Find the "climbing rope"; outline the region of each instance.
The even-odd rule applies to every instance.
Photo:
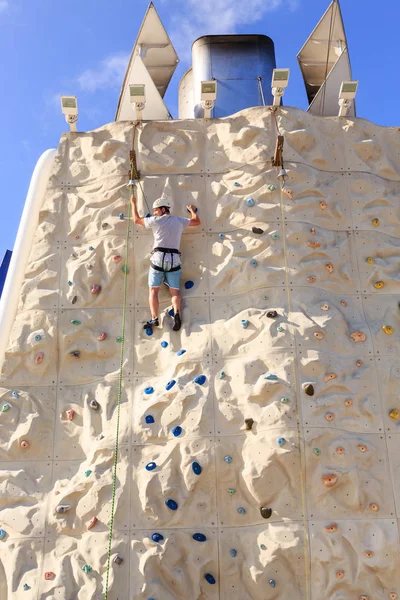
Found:
[[[300,472],[300,484],[302,505],[303,541],[303,547],[305,567],[305,575],[306,593],[305,600],[309,600],[310,596],[310,585],[309,576],[310,562],[308,544],[308,533],[306,517],[306,503],[305,484],[303,474],[303,465],[305,469],[305,464],[303,460],[301,451],[302,445],[299,408],[299,396],[296,375],[296,371],[294,374],[294,391],[296,399],[296,423],[299,452]],[[291,302],[289,281],[288,268],[286,236],[285,227],[284,202],[284,180],[280,180],[280,201],[282,228],[283,248],[284,252],[286,287],[287,291],[288,315],[291,311]],[[278,135],[283,135],[280,131],[276,116],[276,110],[273,114]],[[282,169],[284,163],[282,158]],[[294,343],[294,348],[297,348]]]
[[[124,275],[123,305],[122,324],[122,341],[120,357],[119,380],[118,388],[117,411],[117,420],[113,467],[112,488],[111,514],[110,521],[108,542],[107,557],[106,578],[105,587],[104,600],[108,599],[110,567],[114,520],[117,473],[119,445],[120,409],[121,405],[123,365],[125,342],[125,330],[126,316],[127,296],[128,252],[129,239],[131,219],[131,202],[129,196],[128,203],[128,210],[127,227],[125,243],[125,269],[123,269]],[[131,163],[131,174],[130,183],[131,195],[133,191],[133,180],[137,173],[133,160]],[[135,138],[136,125],[135,123],[133,141],[133,146]]]

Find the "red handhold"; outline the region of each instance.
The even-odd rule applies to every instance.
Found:
[[[36,356],[35,361],[36,364],[41,364],[43,361],[44,357],[44,353],[42,352],[41,352]]]
[[[113,262],[117,263],[120,262],[122,257],[119,255],[114,255],[112,258]]]
[[[99,341],[103,341],[105,340],[107,336],[106,332],[103,331],[99,333],[98,339]]]
[[[72,409],[68,409],[67,411],[66,409],[66,414],[67,420],[71,421],[73,420],[75,415],[75,411]]]
[[[22,440],[20,443],[20,447],[25,450],[28,449],[30,444],[29,443],[27,440]]]
[[[90,530],[97,524],[98,520],[96,517],[93,517],[89,522],[87,525],[87,530]]]
[[[97,295],[99,294],[101,290],[101,286],[98,284],[92,284],[90,290],[93,295]]]
[[[336,475],[332,474],[324,476],[323,475],[322,480],[323,482],[326,487],[332,487],[337,483],[338,479],[338,478]]]
[[[55,573],[53,572],[45,572],[45,575],[44,573],[45,580],[51,580],[55,578]]]

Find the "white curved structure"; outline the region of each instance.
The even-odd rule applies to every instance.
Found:
[[[31,180],[21,219],[0,303],[0,374],[7,345],[17,309],[20,291],[32,246],[34,236],[38,223],[39,213],[42,206],[48,182],[56,153],[56,149],[49,149],[41,155],[35,167]]]

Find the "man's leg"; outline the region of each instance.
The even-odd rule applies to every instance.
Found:
[[[158,317],[159,305],[158,293],[159,295],[159,287],[153,287],[149,288],[149,303],[152,319],[157,319]]]
[[[181,268],[177,271],[167,272],[165,275],[166,279],[166,283],[168,286],[172,301],[174,312],[174,321],[173,330],[178,331],[181,327],[181,318],[180,314],[182,297],[181,298],[180,289]]]
[[[158,318],[159,303],[158,296],[160,287],[162,283],[163,273],[157,271],[150,267],[149,272],[148,280],[149,292],[149,303],[151,314],[151,319],[144,324],[144,328],[147,329],[148,327],[157,326],[159,325]]]

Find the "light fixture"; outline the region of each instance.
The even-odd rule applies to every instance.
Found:
[[[272,88],[272,94],[274,98],[273,104],[274,108],[280,106],[281,101],[281,97],[284,95],[284,91],[288,84],[290,72],[290,69],[273,69],[272,82],[271,84]]]
[[[355,98],[358,86],[358,81],[343,81],[340,90],[339,95],[339,99],[338,103],[340,108],[338,117],[343,117],[347,115],[348,111],[352,105],[354,98]]]
[[[70,132],[76,132],[76,124],[78,120],[78,105],[76,96],[60,96],[62,112],[65,116],[65,120],[70,126]]]
[[[211,111],[214,107],[217,96],[217,83],[214,79],[209,81],[201,81],[201,105],[204,110],[204,118],[211,118]]]
[[[145,84],[130,84],[129,87],[130,101],[136,113],[136,120],[142,120],[142,113],[145,107],[146,100],[145,91]]]

